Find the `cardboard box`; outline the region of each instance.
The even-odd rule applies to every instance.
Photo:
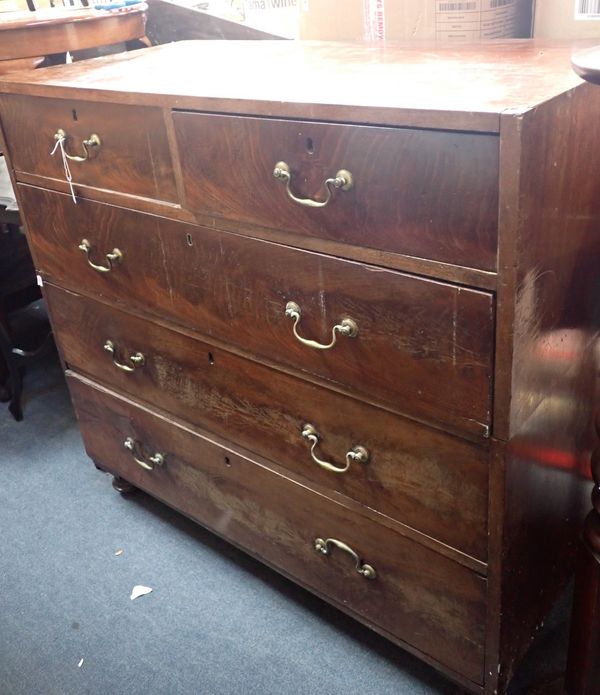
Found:
[[[252,28],[289,39],[298,38],[298,22],[299,0],[243,0],[243,22]]]
[[[299,0],[299,24],[297,37],[302,39],[335,40],[432,39],[442,41],[475,41],[490,39],[530,36],[532,0]]]
[[[535,5],[534,28],[533,35],[537,38],[575,39],[580,38],[600,38],[600,0],[536,0]]]

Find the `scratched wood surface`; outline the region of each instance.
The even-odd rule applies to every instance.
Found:
[[[375,128],[176,112],[173,117],[183,176],[186,208],[203,214],[354,245],[491,271],[496,271],[498,138],[490,135]],[[290,192],[297,197],[322,202],[326,199],[325,179],[334,178],[339,170],[349,170],[354,181],[351,190],[337,190],[325,208],[306,207],[288,198],[286,185],[273,177],[274,166],[283,159],[291,169]]]
[[[141,108],[125,105],[96,104],[79,100],[47,99],[39,101],[26,97],[4,95],[2,99],[2,121],[13,167],[18,178],[20,172],[34,172],[40,176],[66,180],[61,154],[58,149],[50,156],[56,142],[54,136],[59,127],[67,133],[65,148],[70,155],[84,155],[82,142],[94,134],[100,135],[101,144],[97,151],[93,151],[89,161],[69,163],[74,181],[86,185],[95,185],[105,189],[114,189],[126,194],[166,201],[177,202],[178,198],[162,109],[155,108]]]
[[[62,174],[19,170],[19,196],[39,267],[55,283],[112,307],[106,323],[132,351],[136,337],[168,341],[169,365],[197,345],[208,345],[198,357],[223,395],[234,389],[217,365],[247,376],[236,388],[248,401],[236,404],[235,437],[229,440],[216,413],[189,409],[188,417],[233,451],[241,444],[311,492],[296,498],[308,516],[315,495],[344,507],[344,519],[367,519],[365,534],[382,527],[429,552],[436,568],[458,566],[470,585],[485,575],[484,651],[456,652],[454,639],[431,646],[404,613],[371,621],[360,605],[354,614],[404,645],[406,623],[416,629],[406,646],[472,692],[506,693],[512,672],[572,570],[578,527],[589,506],[589,452],[598,444],[590,416],[596,400],[598,323],[596,294],[598,141],[591,125],[600,101],[570,68],[572,45],[517,41],[467,47],[217,42],[187,43],[65,69],[17,75],[1,82],[0,88],[23,95],[50,95],[62,100],[162,109],[163,121],[154,123],[174,179],[169,200],[158,200],[154,182],[142,193],[121,193],[116,184],[130,163],[79,184],[77,206],[68,200]],[[354,148],[364,127],[399,127],[388,142],[395,151],[416,130],[425,156],[408,158],[416,178],[438,183],[434,192],[420,186],[435,224],[419,216],[419,196],[405,196],[407,211],[393,207],[408,189],[396,186],[400,163],[384,150],[378,158],[392,174],[370,189],[368,207],[406,220],[421,220],[404,239],[387,225],[371,226],[361,241],[361,215],[350,212],[350,229],[335,229],[289,212],[282,183],[270,178],[273,199],[262,190],[250,199],[251,179],[272,176],[260,157],[275,155],[268,137],[254,129],[252,144],[222,129],[234,166],[228,181],[223,161],[202,153],[196,124],[183,138],[172,125],[192,118],[181,111],[217,114],[193,119],[231,124],[234,116],[289,119],[302,135],[288,141],[303,164],[294,166],[296,191],[314,196],[328,161],[311,170],[307,126],[318,134],[352,132],[323,138],[327,158]],[[322,470],[308,476],[301,466],[308,452],[297,431],[311,404],[323,431],[322,453],[335,459],[346,446],[350,428],[369,438],[368,423],[382,413],[381,427],[409,440],[415,460],[413,492],[384,465],[386,477],[329,487]],[[73,361],[81,371],[161,410],[154,375],[135,393],[122,375],[101,376],[106,361],[85,363],[85,339],[66,315],[62,317]],[[435,496],[447,487],[433,471],[433,450],[466,455],[438,471],[453,492],[460,471],[477,490],[468,506],[488,531],[487,554],[460,504],[462,490],[435,510]],[[289,299],[302,306],[301,334],[324,342],[340,317],[356,317],[360,334],[321,354],[299,345],[283,312]],[[473,168],[459,186],[454,174],[467,151],[439,156],[426,143],[459,143],[498,142],[497,154],[473,146]],[[93,258],[100,260],[115,247],[124,247],[123,264],[104,277],[91,270],[77,247],[84,233],[93,243]],[[253,444],[248,416],[260,402],[260,382],[267,371],[272,410],[262,404],[263,423],[271,422],[282,440],[271,443],[265,428]],[[199,60],[224,66],[218,75],[192,81],[173,67]],[[229,204],[220,208],[197,163],[201,159],[219,180]],[[355,163],[369,176],[357,179],[356,203],[380,173],[375,164]],[[206,383],[186,356],[187,388]],[[165,388],[166,411],[186,419],[174,394]],[[110,469],[117,452],[97,445],[98,462]],[[195,504],[175,480],[170,503]],[[465,526],[463,537],[441,527],[442,514]],[[2,95],[0,113],[11,129],[20,127]],[[80,321],[100,339],[102,325],[86,315]],[[380,432],[386,451],[407,445]],[[334,578],[329,591],[311,588],[339,605]],[[480,485],[487,484],[488,514],[480,508]],[[448,602],[454,601],[455,569],[449,570]],[[424,490],[418,467],[434,484],[435,493]],[[497,198],[497,224],[484,225]],[[120,466],[114,471],[126,479],[140,472]],[[205,187],[201,197],[190,183],[190,173]],[[137,317],[119,321],[119,307]],[[466,451],[482,454],[480,468]],[[123,396],[124,409],[138,407]],[[244,180],[244,163],[254,173]],[[472,186],[483,193],[474,201]]]
[[[565,683],[565,692],[569,695],[593,695],[600,682],[600,417],[596,411],[594,419],[594,441],[590,460],[593,485],[591,500],[592,508],[586,517],[578,556],[570,634],[569,650]],[[600,50],[596,47],[575,55],[573,65],[577,73],[593,84],[600,84]],[[600,389],[596,388],[596,401]],[[596,94],[600,92],[596,87]]]
[[[497,340],[495,432],[506,441],[502,487],[507,491],[502,508],[490,514],[490,526],[499,524],[505,550],[502,567],[490,567],[490,590],[502,592],[505,603],[500,622],[500,687],[505,687],[533,632],[572,574],[583,518],[589,508],[589,453],[598,443],[593,421],[597,405],[598,286],[594,262],[600,252],[597,224],[600,217],[600,201],[595,163],[600,156],[600,141],[587,125],[590,113],[600,112],[600,89],[584,83],[573,93],[568,93],[524,116],[517,124],[506,115],[504,152],[501,145],[501,183],[506,185],[507,196],[500,205],[512,210],[500,226],[499,272],[502,278],[498,293],[499,336]]]
[[[419,541],[427,543],[424,534],[439,541],[485,562],[487,547],[487,457],[485,449],[398,417],[361,402],[237,356],[218,347],[169,330],[106,305],[46,284],[46,295],[56,331],[60,334],[64,359],[71,368],[132,397],[141,399],[196,425],[228,438],[330,490],[335,490],[419,531]],[[370,451],[368,464],[353,463],[347,474],[336,474],[322,469],[311,460],[309,443],[300,434],[305,423],[314,424],[321,436],[316,455],[340,467],[345,464],[345,453],[358,444]],[[101,349],[108,338],[116,345],[116,359],[130,365],[126,357],[139,351],[146,357],[144,365],[131,374],[112,366],[112,356]],[[470,564],[481,571],[486,567]]]
[[[390,631],[441,662],[458,669],[476,683],[482,682],[482,656],[485,627],[485,580],[465,568],[376,523],[248,459],[220,447],[171,422],[73,377],[69,379],[88,455],[132,483],[177,508],[320,593],[346,606],[369,623]],[[348,544],[361,556],[361,563],[371,563],[378,576],[370,581],[356,572],[352,558],[341,550],[326,557],[314,549],[315,538],[336,538]],[[164,453],[164,466],[146,472],[134,462],[122,442],[132,436],[148,456],[152,452]]]
[[[29,189],[23,191],[30,237],[41,271],[61,285],[173,320],[208,337],[219,339],[248,353],[268,359],[300,374],[309,374],[399,412],[485,437],[489,431],[493,346],[493,302],[491,294],[216,231],[139,214],[85,201],[74,206],[70,198]],[[330,341],[333,326],[349,317],[357,323],[358,335],[354,338],[339,336],[333,349],[321,350],[302,345],[293,333],[293,321],[284,314],[290,300],[301,306],[300,335],[326,345]],[[123,261],[108,275],[91,270],[78,246],[85,237],[90,243],[97,263],[115,247],[123,253]]]
[[[184,41],[112,57],[95,64],[78,64],[1,78],[0,91],[69,97],[80,96],[83,89],[89,98],[125,103],[148,103],[218,112],[461,130],[499,132],[500,114],[507,110],[526,111],[582,83],[570,66],[570,56],[582,42],[514,41],[487,42],[468,46],[387,42],[383,45],[280,41]],[[203,70],[201,80],[190,80],[188,70],[180,67],[191,65],[219,65],[219,70]]]

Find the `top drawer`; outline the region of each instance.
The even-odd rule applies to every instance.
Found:
[[[65,149],[68,154],[81,157],[87,154],[82,143],[94,134],[100,138],[100,146],[88,148],[90,153],[86,161],[69,161],[74,183],[167,202],[178,202],[171,158],[162,110],[158,108],[98,103],[74,100],[8,95],[0,97],[0,113],[12,164],[17,174],[24,173],[65,181],[65,174],[59,150],[51,157],[57,131],[61,129],[66,133]]]
[[[490,271],[496,270],[498,195],[498,138],[493,135],[347,125],[177,112],[173,115],[185,187],[186,206],[197,213],[313,237]],[[353,182],[348,191],[325,181],[336,177],[340,170],[349,171]],[[275,178],[274,169],[282,161],[290,171]]]

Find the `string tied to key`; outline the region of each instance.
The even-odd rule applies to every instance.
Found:
[[[72,176],[68,160],[65,149],[65,145],[66,135],[59,131],[55,136],[56,142],[50,154],[53,157],[58,150],[60,150],[65,176],[67,182],[69,186],[73,203],[77,204],[74,188],[72,182]]]

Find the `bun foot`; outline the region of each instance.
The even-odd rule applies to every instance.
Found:
[[[115,475],[113,478],[112,485],[115,490],[122,494],[127,494],[132,492],[137,489],[130,483],[124,479],[120,477]]]

